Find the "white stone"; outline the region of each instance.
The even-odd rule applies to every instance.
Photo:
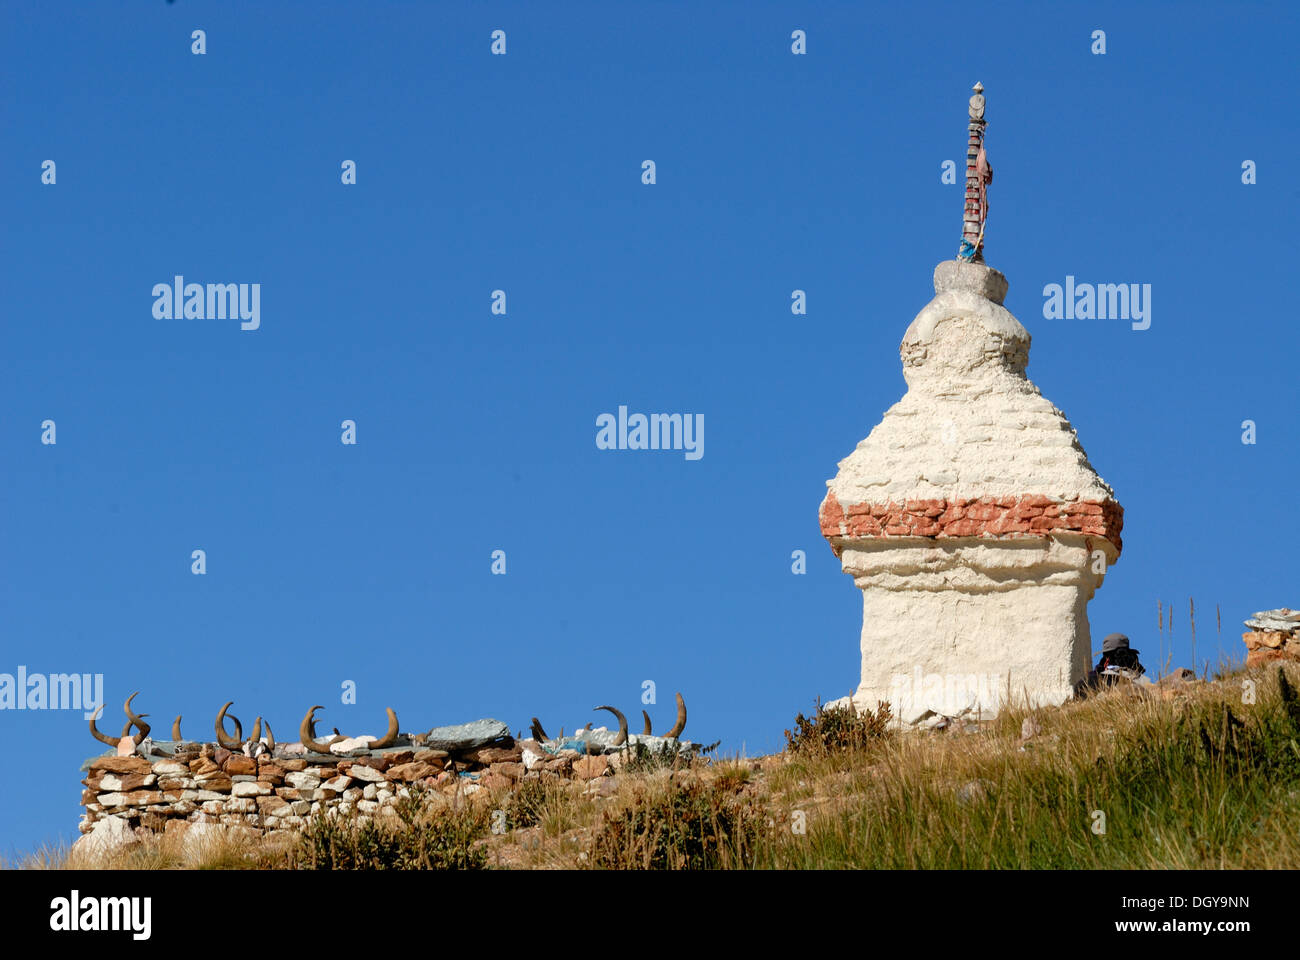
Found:
[[[255,781],[248,782],[236,782],[232,784],[231,793],[232,797],[248,797],[269,796],[274,790],[270,783]]]
[[[333,778],[322,783],[321,788],[334,791],[341,794],[350,786],[352,780],[349,776],[343,775],[338,775]]]
[[[383,773],[371,767],[358,764],[354,764],[349,770],[348,774],[354,779],[374,783],[385,782],[386,778]]]
[[[299,789],[315,789],[321,785],[320,774],[312,770],[303,771],[290,771],[285,774],[285,781],[291,787]]]
[[[526,770],[530,771],[537,767],[541,766],[544,762],[554,758],[544,752],[539,753],[534,751],[529,748],[524,748],[522,752],[522,762]]]
[[[376,784],[372,783],[368,783],[363,789],[363,798],[366,800],[375,800],[378,792],[378,788]]]
[[[107,816],[95,822],[89,833],[85,834],[72,844],[72,851],[76,854],[94,858],[108,854],[139,842],[133,829],[127,820],[114,816]]]
[[[109,773],[102,776],[100,783],[100,789],[104,792],[115,792],[123,790],[124,776]],[[158,778],[153,774],[144,775],[140,785],[131,789],[141,789],[153,786]],[[134,775],[127,775],[128,778]]]

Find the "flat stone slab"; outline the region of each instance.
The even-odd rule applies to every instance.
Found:
[[[424,747],[452,751],[476,748],[511,736],[510,729],[506,724],[494,719],[480,719],[470,723],[433,728],[427,733]]]
[[[1256,612],[1253,618],[1245,621],[1245,625],[1255,630],[1262,631],[1275,631],[1289,633],[1300,631],[1300,611],[1292,610],[1288,608],[1276,609]]]

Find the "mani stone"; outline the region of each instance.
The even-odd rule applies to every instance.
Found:
[[[426,736],[425,747],[439,750],[456,751],[476,748],[511,736],[508,725],[493,719],[481,719],[465,724],[432,728]]]
[[[916,723],[931,715],[995,714],[1008,699],[1034,706],[1064,703],[1088,671],[1091,642],[1086,606],[1120,552],[1123,511],[1112,490],[1092,468],[1071,424],[1025,375],[1031,335],[1003,305],[1007,278],[984,264],[953,260],[940,263],[934,273],[935,296],[911,322],[899,347],[908,391],[842,462],[819,509],[822,532],[863,595],[860,681],[851,699],[857,707],[873,710],[885,700],[902,723]]]

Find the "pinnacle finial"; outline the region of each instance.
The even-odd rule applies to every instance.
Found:
[[[984,151],[983,142],[986,123],[984,118],[986,102],[983,93],[983,84],[977,81],[972,88],[974,92],[969,101],[968,147],[963,238],[957,258],[969,261],[982,262],[985,223],[988,209],[987,188],[992,179],[992,171]]]

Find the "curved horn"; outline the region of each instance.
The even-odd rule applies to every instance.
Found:
[[[592,728],[592,722],[587,722],[583,728],[584,731],[590,731]]]
[[[266,746],[269,753],[273,754],[276,747],[276,743],[273,735],[269,721],[267,721],[265,725],[266,738],[267,742]]]
[[[311,751],[322,754],[331,755],[328,745],[318,742],[313,738],[314,724],[314,714],[316,710],[323,709],[319,704],[311,708],[304,717],[300,725],[300,741],[304,747]]]
[[[181,729],[180,725],[182,716],[178,715],[175,719],[172,726],[171,735],[173,741],[182,741]]]
[[[533,717],[531,720],[530,732],[534,740],[540,743],[551,740],[544,730],[537,717]]]
[[[388,727],[385,735],[379,740],[369,744],[369,749],[380,749],[392,746],[395,742],[398,736],[399,728],[397,716],[391,708],[386,708],[388,720]]]
[[[620,711],[612,706],[602,705],[593,709],[598,710],[605,710],[611,712],[617,719],[619,723],[619,730],[618,734],[613,742],[612,746],[620,746],[626,743],[628,734],[628,725],[625,715]]]
[[[259,743],[261,739],[262,719],[259,715],[255,720],[250,742],[255,745]]]
[[[150,726],[142,718],[148,714],[137,715],[131,711],[131,702],[139,692],[138,690],[128,697],[124,705],[124,711],[129,719],[128,732],[130,725],[134,725],[139,731],[133,738],[133,742],[138,746],[151,731]],[[123,736],[128,735],[124,732]]]
[[[103,706],[101,704],[93,713],[89,723],[89,728],[90,732],[95,739],[109,746],[116,747],[119,741],[114,739],[98,730],[96,726],[96,719],[103,710]]]
[[[685,703],[679,691],[676,695],[677,711],[676,721],[672,728],[663,736],[666,738],[678,738],[683,731],[687,720],[687,713]]]
[[[231,719],[235,726],[236,733],[233,739],[225,732],[224,723],[226,712],[234,701],[229,701],[221,708],[216,717],[214,727],[218,745],[230,750],[240,750],[242,746],[242,728],[238,720],[232,714]]]
[[[644,720],[643,735],[648,736],[652,736],[652,727],[651,720],[647,712],[643,708],[642,712]]]

